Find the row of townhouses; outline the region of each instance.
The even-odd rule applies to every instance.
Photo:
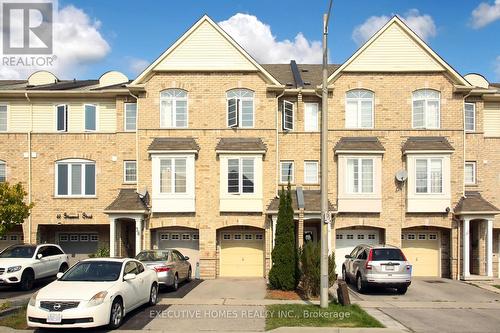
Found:
[[[291,182],[298,244],[320,240],[320,175],[321,65],[299,64],[259,64],[211,19],[205,15],[133,81],[117,71],[106,72],[97,80],[60,80],[48,71],[35,72],[26,80],[0,80],[0,181],[21,182],[28,193],[27,200],[35,205],[23,226],[12,230],[0,240],[0,248],[13,243],[59,243],[75,262],[105,246],[116,256],[133,256],[143,249],[178,248],[187,256],[202,278],[233,276],[267,276],[271,264],[280,188]],[[479,74],[460,75],[395,16],[343,64],[329,66],[328,128],[329,202],[334,223],[329,235],[330,250],[335,252],[338,273],[345,255],[360,243],[379,243],[400,246],[413,265],[414,276],[439,276],[457,279],[499,275],[500,208],[500,84],[489,83]]]

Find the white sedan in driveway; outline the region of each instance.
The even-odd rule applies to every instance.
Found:
[[[58,273],[58,279],[40,290],[31,297],[27,310],[27,322],[30,327],[75,328],[96,327],[108,324],[111,329],[119,328],[125,315],[132,310],[146,303],[152,305],[156,304],[158,296],[158,279],[155,271],[144,267],[142,263],[134,259],[102,258],[81,260],[64,274]]]

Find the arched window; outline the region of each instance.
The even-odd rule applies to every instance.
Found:
[[[4,161],[0,160],[0,182],[5,182],[6,180],[6,163]]]
[[[421,89],[413,92],[412,97],[412,101],[413,109],[412,116],[413,128],[418,129],[436,129],[440,128],[440,91],[429,89]]]
[[[188,100],[187,91],[180,89],[168,89],[160,92],[160,128],[188,128]]]
[[[368,90],[360,89],[352,90],[346,93],[346,109],[345,128],[373,128],[374,110],[374,93]]]
[[[75,197],[96,196],[96,167],[94,161],[83,159],[66,159],[64,160],[60,160],[56,162],[56,168],[55,172],[56,176],[55,183],[55,187],[56,196],[68,196]]]
[[[254,92],[250,90],[246,89],[233,89],[226,92],[227,104],[227,123],[228,127],[237,127],[248,128],[254,126]]]

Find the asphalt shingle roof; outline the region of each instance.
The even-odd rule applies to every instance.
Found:
[[[337,143],[334,148],[334,151],[348,150],[349,151],[385,151],[385,149],[378,139],[377,137],[342,137]]]
[[[464,198],[463,196],[458,203],[455,208],[455,213],[468,212],[480,213],[483,212],[496,212],[500,213],[499,209],[491,203],[482,197],[480,193],[476,191],[467,191]]]
[[[148,151],[199,151],[200,147],[199,146],[194,138],[171,137],[167,138],[154,138],[148,148]]]
[[[218,143],[216,147],[216,151],[267,151],[267,147],[263,142],[261,138],[221,138]]]
[[[439,151],[454,150],[454,149],[445,137],[409,137],[402,147],[403,152],[410,151],[427,151],[425,150],[434,151],[432,150]]]
[[[104,211],[144,211],[148,210],[146,203],[141,199],[134,189],[120,189],[118,196],[114,200]]]

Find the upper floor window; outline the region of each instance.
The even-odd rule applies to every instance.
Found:
[[[67,132],[68,118],[68,107],[66,104],[56,105],[56,130],[62,132]]]
[[[352,90],[346,93],[346,115],[345,124],[346,128],[373,128],[374,95],[371,91],[360,89]]]
[[[8,118],[7,116],[8,108],[6,104],[0,104],[0,131],[7,131],[7,123]]]
[[[283,130],[287,130],[289,131],[294,129],[294,104],[291,102],[287,101],[283,101],[283,118],[282,120]]]
[[[135,103],[125,103],[124,106],[124,125],[125,131],[134,131],[136,130],[137,110],[137,104]]]
[[[97,105],[91,104],[86,104],[84,105],[85,119],[85,131],[96,131],[97,129]]]
[[[6,180],[6,166],[5,162],[1,161],[0,162],[0,182],[5,182]]]
[[[304,131],[309,132],[315,132],[319,130],[319,115],[318,104],[316,103],[305,103],[304,106],[305,110],[304,111]]]
[[[285,183],[291,182],[289,183],[294,183],[294,162],[292,161],[281,161],[280,164],[280,183]]]
[[[374,160],[370,158],[347,158],[347,193],[374,193]]]
[[[464,107],[465,125],[465,130],[471,132],[475,131],[475,115],[476,107],[475,103],[465,103]]]
[[[415,161],[415,169],[416,173],[415,178],[416,180],[415,185],[416,187],[415,192],[418,193],[430,194],[428,193],[438,194],[443,193],[443,158],[417,158]]]
[[[307,184],[316,184],[320,181],[318,179],[319,163],[316,161],[305,161],[304,164],[304,183]]]
[[[186,128],[188,125],[188,100],[187,91],[180,89],[168,89],[160,92],[160,128]]]
[[[254,185],[255,175],[255,158],[245,158],[228,158],[228,178],[227,176],[228,183],[227,190],[229,194],[243,194],[254,193],[255,189],[255,183]]]
[[[95,196],[96,192],[96,172],[95,161],[71,159],[69,160],[64,160],[56,162],[56,196]]]
[[[476,162],[474,161],[467,161],[469,162],[465,162],[465,184],[468,185],[472,185],[476,184]]]
[[[413,92],[412,96],[413,104],[413,128],[420,129],[436,129],[440,128],[440,92],[435,90],[429,89],[423,89]]]
[[[160,193],[186,193],[186,177],[187,175],[186,170],[186,166],[187,158],[160,158]]]
[[[135,160],[134,161],[130,160],[132,161],[124,161],[124,182],[127,183],[135,183],[137,180],[137,164]]]
[[[227,104],[227,127],[235,127],[250,128],[254,126],[254,92],[250,90],[246,89],[233,89],[226,92]]]

